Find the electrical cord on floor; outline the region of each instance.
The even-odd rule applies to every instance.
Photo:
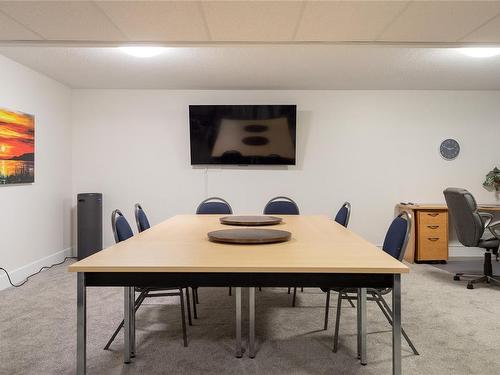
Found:
[[[10,276],[7,270],[0,266],[0,270],[4,271],[7,276],[10,285],[17,288],[22,286],[29,281],[30,278],[38,274],[44,270],[49,269],[55,266],[60,265],[64,263],[69,259],[77,259],[77,257],[73,257],[69,256],[64,258],[64,260],[58,263],[53,264],[49,266],[44,266],[38,271],[26,277],[25,280],[18,284],[14,284],[12,281]]]

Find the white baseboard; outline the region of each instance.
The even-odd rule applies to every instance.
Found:
[[[40,270],[44,266],[49,266],[56,263],[61,262],[65,257],[74,255],[71,247],[65,249],[50,255],[9,272],[9,274],[13,283],[16,284],[23,281],[26,277]],[[0,290],[10,287],[7,276],[6,277],[5,273],[0,271]]]

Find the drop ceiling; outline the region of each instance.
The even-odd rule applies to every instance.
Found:
[[[76,43],[175,42],[211,43],[224,42],[340,42],[455,43],[459,42],[478,43],[500,43],[500,1],[0,1],[0,40],[6,42],[16,41]]]
[[[500,57],[482,60],[464,57],[454,48],[465,45],[500,45],[500,1],[4,1],[0,0],[0,54],[75,88],[228,89],[435,89],[472,90],[477,89],[500,90]],[[122,54],[115,46],[138,43],[168,46],[166,53],[151,59],[138,59]]]

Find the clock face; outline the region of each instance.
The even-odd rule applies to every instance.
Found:
[[[456,158],[459,154],[460,150],[460,146],[458,142],[454,139],[446,139],[441,143],[440,148],[440,153],[444,159],[448,160],[452,160]]]

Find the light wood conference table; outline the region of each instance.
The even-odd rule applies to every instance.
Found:
[[[86,372],[86,287],[124,286],[124,359],[130,361],[130,356],[135,354],[135,315],[133,311],[134,287],[219,287],[232,286],[236,288],[236,330],[237,352],[241,357],[241,288],[249,287],[249,357],[255,357],[255,287],[333,287],[358,289],[358,354],[362,363],[366,364],[366,288],[393,288],[393,374],[401,375],[401,274],[409,272],[408,267],[351,231],[338,224],[326,216],[282,215],[283,223],[269,228],[291,231],[293,237],[288,242],[265,245],[245,245],[221,244],[208,241],[207,233],[213,230],[233,228],[219,223],[220,215],[180,215],[171,218],[125,241],[114,245],[69,266],[69,271],[77,273],[77,373],[81,375]]]

